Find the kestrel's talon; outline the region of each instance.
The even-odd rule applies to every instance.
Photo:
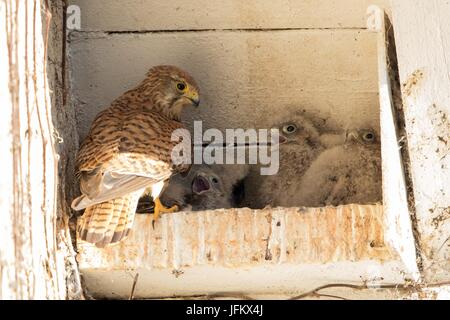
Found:
[[[159,196],[154,202],[155,202],[154,213],[153,219],[154,221],[158,220],[162,212],[163,213],[173,213],[179,211],[179,207],[176,205],[173,206],[169,208],[164,206],[160,200]]]

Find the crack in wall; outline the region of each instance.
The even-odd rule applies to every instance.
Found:
[[[335,27],[313,28],[306,28],[308,27],[298,28],[292,27],[290,28],[225,28],[183,29],[161,29],[149,30],[145,29],[141,30],[73,30],[70,32],[89,33],[103,33],[112,35],[113,34],[131,34],[164,33],[180,33],[203,32],[268,32],[291,31],[326,31],[333,30],[366,31],[368,28],[354,27]]]

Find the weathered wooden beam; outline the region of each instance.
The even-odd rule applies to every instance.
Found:
[[[0,129],[0,148],[2,153],[0,160],[0,299],[64,299],[68,290],[66,281],[69,277],[76,284],[76,275],[66,273],[66,267],[75,261],[71,256],[71,243],[67,225],[62,222],[56,205],[58,196],[58,157],[55,139],[57,133],[53,125],[55,109],[64,115],[55,99],[61,94],[62,88],[56,84],[62,73],[61,60],[63,56],[60,49],[62,29],[62,1],[48,2],[55,6],[47,7],[47,1],[29,1],[7,0],[0,2],[0,45],[2,55],[0,61],[0,100],[1,104]],[[57,37],[49,51],[47,39]],[[48,68],[47,59],[51,60],[56,64],[52,68]]]

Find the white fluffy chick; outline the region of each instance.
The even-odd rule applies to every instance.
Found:
[[[349,130],[346,143],[324,150],[317,158],[303,176],[299,185],[292,188],[288,186],[286,193],[289,197],[285,203],[289,206],[298,205],[312,207],[331,205],[335,206],[343,204],[355,203],[362,204],[380,202],[382,198],[382,189],[381,182],[382,178],[380,141],[375,130],[369,129]]]
[[[346,138],[345,132],[337,133],[329,132],[321,134],[313,119],[307,116],[302,112],[294,112],[277,119],[275,119],[271,127],[279,129],[280,137],[279,156],[280,162],[278,174],[267,176],[260,175],[260,165],[252,166],[251,172],[245,180],[245,188],[246,194],[244,205],[253,208],[259,209],[268,206],[287,206],[292,203],[298,204],[292,197],[290,190],[297,188],[303,175],[313,162],[325,148],[344,143]]]

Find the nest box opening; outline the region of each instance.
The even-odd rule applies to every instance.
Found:
[[[94,117],[116,97],[137,84],[151,66],[162,64],[177,65],[187,70],[199,83],[202,101],[198,109],[189,108],[183,113],[182,120],[194,135],[196,121],[201,121],[204,130],[213,129],[225,135],[227,129],[278,129],[278,169],[278,175],[261,175],[261,164],[247,164],[196,166],[190,173],[178,176],[173,189],[183,197],[166,197],[166,205],[181,204],[182,212],[163,215],[155,225],[150,214],[137,215],[129,237],[116,245],[101,249],[80,240],[78,244],[80,266],[90,293],[100,297],[125,297],[132,282],[126,270],[135,270],[143,284],[137,288],[136,297],[167,297],[219,292],[244,292],[258,294],[283,294],[339,279],[347,281],[374,280],[373,270],[386,281],[400,282],[404,280],[397,270],[415,271],[405,261],[412,261],[411,239],[400,236],[404,227],[390,222],[405,219],[403,199],[388,198],[388,211],[385,197],[390,182],[403,179],[395,174],[401,166],[392,111],[391,90],[383,91],[390,80],[383,30],[367,30],[365,22],[365,7],[360,18],[335,16],[329,21],[328,12],[319,13],[309,22],[286,20],[284,25],[274,27],[270,19],[255,28],[250,20],[241,20],[242,27],[236,27],[237,19],[232,11],[224,20],[199,22],[186,21],[181,31],[177,25],[161,25],[161,21],[124,17],[118,25],[108,17],[120,14],[123,8],[109,7],[103,16],[94,3],[79,1],[81,5],[98,13],[94,16],[89,12],[85,29],[72,31],[68,37],[72,102],[77,111],[78,134],[83,140]],[[138,210],[144,214],[152,210],[152,198],[142,198]]]

